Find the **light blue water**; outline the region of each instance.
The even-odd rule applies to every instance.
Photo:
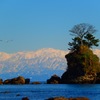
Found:
[[[85,97],[83,96],[90,98],[90,100],[100,100],[100,85],[74,85],[58,84],[54,84],[56,85],[50,84],[40,84],[38,85],[0,85],[0,100],[21,100],[23,96],[24,97],[28,97],[31,100],[44,100],[51,97],[61,96],[68,97]]]

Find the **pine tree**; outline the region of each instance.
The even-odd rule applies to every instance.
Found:
[[[96,32],[95,28],[91,25],[85,23],[81,23],[81,24],[76,25],[70,30],[71,34],[71,35],[75,36],[72,40],[72,42],[69,42],[68,46],[69,45],[70,46],[69,50],[73,50],[71,51],[77,50],[80,46],[84,45],[90,47],[88,48],[92,48],[94,46],[98,46],[99,45],[98,42],[99,44],[99,39],[96,39],[94,35],[95,31]]]

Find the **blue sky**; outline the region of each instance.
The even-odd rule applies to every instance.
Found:
[[[75,25],[81,23],[88,23],[94,26],[98,30],[96,34],[94,35],[98,38],[100,38],[100,0],[0,0],[0,40],[2,40],[4,41],[0,41],[0,51],[4,52],[11,53],[22,51],[30,51],[39,49],[44,48],[53,48],[57,49],[66,50],[68,49],[68,42],[70,42],[72,37],[69,32],[70,29]],[[100,49],[100,45],[98,48]],[[6,41],[9,40],[8,42]]]

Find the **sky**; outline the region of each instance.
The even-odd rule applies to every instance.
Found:
[[[100,39],[100,0],[0,0],[0,52],[15,53],[15,52],[26,51],[31,51],[40,49],[45,48],[51,48],[63,50],[68,50],[69,46],[68,47],[68,42],[71,42],[72,37],[70,34],[69,30],[75,25],[82,23],[88,23],[92,25],[97,29],[97,34],[96,32],[95,36]],[[100,45],[98,48],[100,49]]]

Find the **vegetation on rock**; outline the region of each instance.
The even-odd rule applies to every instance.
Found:
[[[88,24],[81,24],[74,26],[74,27],[71,31],[74,35],[75,33],[75,38],[74,38],[72,43],[69,43],[70,47],[70,51],[65,57],[67,61],[68,68],[66,72],[62,75],[62,82],[65,83],[94,83],[96,78],[98,77],[98,73],[100,72],[100,66],[99,57],[98,59],[97,55],[93,54],[92,50],[90,48],[93,46],[98,46],[99,39],[95,39],[95,36],[94,38],[93,33],[95,33],[96,29],[95,31],[94,27]]]
[[[71,35],[75,36],[72,40],[74,41],[70,42],[69,43],[70,48],[68,48],[72,51],[77,50],[80,46],[84,45],[90,48],[92,48],[94,46],[98,46],[99,45],[98,42],[99,44],[99,39],[96,39],[95,36],[92,35],[96,32],[95,26],[94,28],[93,26],[86,23],[83,23],[76,25],[70,30],[71,34]]]

